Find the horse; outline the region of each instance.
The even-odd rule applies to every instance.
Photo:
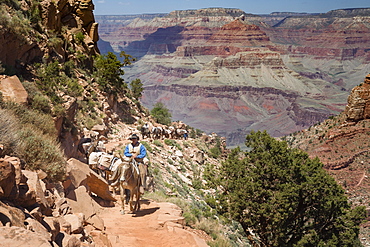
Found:
[[[146,137],[150,138],[151,132],[151,126],[147,123],[145,124],[141,127],[142,140],[143,139]]]
[[[152,132],[153,139],[161,139],[163,132],[163,131],[162,127],[153,127]]]
[[[140,190],[141,180],[138,166],[135,160],[133,160],[128,162],[126,161],[121,162],[116,168],[116,172],[113,172],[113,177],[119,180],[112,183],[116,185],[118,181],[120,191],[120,195],[122,203],[122,207],[121,214],[125,214],[124,207],[125,204],[129,204],[130,208],[130,213],[134,213],[140,210],[140,198],[141,194]],[[134,203],[134,197],[136,197],[136,201]],[[130,192],[128,196],[127,190]]]

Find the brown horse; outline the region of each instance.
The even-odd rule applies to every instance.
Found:
[[[134,160],[129,162],[124,162],[122,166],[120,166],[121,171],[121,175],[119,178],[120,195],[122,203],[122,208],[121,213],[124,214],[124,205],[129,203],[130,209],[130,213],[134,213],[140,209],[140,198],[141,194],[139,189],[141,184],[141,180],[140,178],[139,171],[137,163]],[[136,197],[136,201],[134,201],[134,197]],[[128,192],[129,190],[129,196]]]

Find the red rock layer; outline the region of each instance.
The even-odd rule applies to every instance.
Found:
[[[259,27],[255,25],[249,25],[244,23],[237,19],[234,21],[223,26],[221,30],[214,34],[210,38],[207,43],[218,44],[223,44],[227,43],[238,44],[243,47],[250,46],[261,46],[270,44],[270,40],[267,36],[265,32],[261,31]]]
[[[285,44],[287,48],[288,53],[295,54],[307,54],[312,55],[318,58],[324,58],[346,60],[360,57],[364,57],[368,61],[370,61],[370,54],[369,50],[370,38],[370,17],[354,17],[352,18],[289,18],[276,28],[265,28],[263,29],[271,39],[275,43]]]

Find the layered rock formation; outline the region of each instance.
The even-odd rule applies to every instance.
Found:
[[[156,17],[152,19],[141,18],[137,18],[128,24],[111,32],[103,25],[102,29],[107,31],[99,33],[103,40],[108,41],[116,52],[123,50],[136,57],[140,57],[146,54],[149,49],[154,49],[158,46],[165,47],[164,52],[167,49],[171,52],[175,51],[178,46],[191,43],[194,44],[205,42],[210,36],[222,26],[234,20],[235,17],[245,14],[243,11],[236,9],[212,8],[208,9],[181,11],[174,11],[165,16]],[[164,44],[170,45],[167,48]]]
[[[163,101],[176,119],[180,119],[197,128],[228,135],[228,145],[243,143],[244,134],[251,129],[266,129],[275,136],[283,135],[309,126],[339,112],[345,108],[346,90],[351,89],[358,78],[363,78],[370,68],[367,61],[369,53],[367,49],[369,27],[368,10],[322,15],[276,13],[269,16],[254,16],[235,9],[204,9],[193,11],[175,11],[164,17],[149,19],[136,19],[115,33],[105,33],[103,38],[111,42],[116,50],[123,50],[141,59],[130,68],[126,69],[126,79],[131,80],[139,77],[145,85],[143,104],[149,108],[157,101]],[[277,89],[297,96],[293,99],[274,95],[270,102],[278,101],[287,103],[268,103],[274,106],[275,111],[266,110],[264,94],[238,98],[238,109],[254,109],[240,114],[232,108],[228,96],[232,92],[238,92],[244,86],[269,91],[269,88]],[[196,97],[194,91],[199,90],[199,94],[209,91],[209,85],[217,94],[204,98]],[[233,139],[239,131],[243,133],[238,140]],[[236,87],[222,91],[224,85]],[[233,127],[224,119],[232,119]],[[276,126],[275,121],[281,122],[281,126]],[[182,95],[176,92],[182,87]],[[210,122],[211,115],[215,117],[214,121]],[[269,26],[264,20],[275,26]],[[227,104],[228,110],[222,110]],[[251,89],[254,93],[259,90]]]
[[[349,121],[359,121],[365,119],[369,119],[370,117],[370,74],[368,74],[365,79],[363,83],[356,87],[352,89],[351,93],[348,98],[348,103],[345,110],[346,119]]]

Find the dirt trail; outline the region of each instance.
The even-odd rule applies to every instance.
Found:
[[[203,234],[200,238],[201,232],[189,229],[183,227],[183,217],[181,217],[181,210],[176,205],[169,203],[158,203],[151,200],[141,199],[141,210],[135,214],[127,214],[122,215],[120,212],[121,207],[120,198],[118,200],[114,207],[105,207],[99,215],[104,220],[104,224],[106,228],[106,232],[112,244],[112,247],[140,247],[144,246],[149,247],[186,247],[197,246],[202,247],[207,245]],[[128,208],[126,205],[126,212]]]

